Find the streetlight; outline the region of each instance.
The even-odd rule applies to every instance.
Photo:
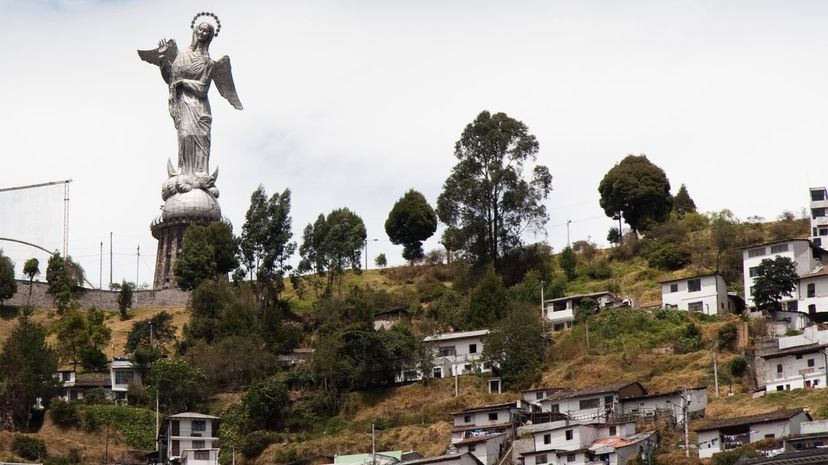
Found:
[[[572,221],[573,220],[567,219],[566,225],[567,229],[567,247],[570,247],[570,225]]]
[[[378,241],[377,237],[373,239],[367,239],[367,237],[364,241],[365,255],[365,269],[367,270],[369,269],[368,252],[368,241]]]

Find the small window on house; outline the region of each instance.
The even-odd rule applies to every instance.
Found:
[[[678,283],[672,283],[674,284],[670,284],[670,293],[673,293],[678,292]]]
[[[807,298],[811,298],[815,297],[816,292],[815,291],[815,283],[809,283],[807,286]]]
[[[471,423],[472,419],[471,415],[465,415],[463,421],[465,423]]]
[[[775,438],[775,434],[771,434],[773,433],[769,434],[765,434],[764,437],[766,439],[773,439]]]
[[[814,367],[815,365],[815,359],[808,359],[807,362],[807,367]]]
[[[814,304],[809,304],[808,307],[808,312],[811,317],[814,317],[816,314],[816,305]]]
[[[210,455],[209,457],[210,451],[208,450],[195,450],[194,453],[193,459],[195,460],[202,461],[206,461],[210,460]]]
[[[819,217],[824,217],[825,215],[825,208],[813,208],[811,209],[812,213],[812,219],[815,219]]]
[[[575,462],[577,459],[577,455],[575,454],[567,454],[566,460],[568,461],[566,462]]]
[[[550,412],[555,413],[560,413],[560,405],[558,404],[552,404],[550,407]]]
[[[476,353],[477,353],[477,344],[469,344],[469,353],[473,354]]]
[[[465,364],[462,371],[467,372],[471,370],[471,364]]]
[[[536,455],[535,463],[539,465],[548,463],[548,459],[546,454]]]
[[[776,254],[774,253],[778,253],[787,252],[789,249],[789,244],[777,244],[779,245],[775,245],[771,246],[771,253]]]
[[[609,429],[609,434],[610,436],[614,436],[617,434],[617,430],[616,426],[610,426]]]
[[[551,444],[551,434],[544,434],[543,437],[543,444]]]
[[[818,233],[819,236],[828,236],[828,228],[819,228]]]
[[[692,302],[688,303],[688,311],[695,312],[703,312],[704,306],[703,302],[701,301],[697,301],[699,302]]]
[[[62,380],[65,381],[70,381],[71,379],[71,372],[63,372],[62,375]]]
[[[203,440],[194,440],[192,443],[192,448],[195,449],[204,449],[205,447],[205,441]]]
[[[497,421],[498,419],[498,413],[496,412],[492,413],[489,413],[488,416],[489,421]]]
[[[536,395],[536,400],[539,400],[543,398],[544,397],[544,393],[542,392],[537,392]]]
[[[192,431],[195,432],[205,432],[206,430],[206,420],[193,420],[192,423]]]
[[[553,330],[556,331],[561,331],[565,329],[565,328],[564,324],[556,324],[553,326]]]
[[[435,367],[434,369],[433,367],[433,372],[432,374],[433,378],[438,379],[442,378],[442,374],[443,372],[442,367]]]
[[[826,195],[826,190],[815,189],[817,190],[811,190],[810,192],[812,201],[817,201],[826,200],[825,193]]]
[[[752,277],[757,277],[759,274],[759,268],[758,266],[756,267],[750,267],[749,270],[749,276]]]
[[[748,250],[748,257],[757,257],[765,255],[765,248],[763,247],[759,247],[761,248],[756,248]]]
[[[802,359],[802,355],[801,354],[797,354],[795,357],[797,360]]]
[[[599,408],[600,406],[600,399],[596,398],[597,399],[588,399],[580,400],[579,403],[579,409],[583,410],[586,409]]]
[[[469,452],[473,452],[477,449],[476,448],[474,444],[469,444],[468,446],[468,450]]]
[[[565,431],[565,439],[568,441],[573,439],[574,438],[574,434],[573,430],[570,429]]]
[[[777,373],[783,373],[783,365],[778,363],[776,369]]]
[[[701,290],[701,279],[692,279],[687,281],[688,287],[688,292],[697,292]]]
[[[786,306],[786,310],[790,312],[794,312],[798,311],[798,301],[794,300],[793,301],[789,301]]]
[[[455,355],[455,350],[454,346],[447,346],[445,347],[439,347],[439,356],[451,356]]]
[[[784,391],[784,386],[780,385],[776,386],[776,391]]]

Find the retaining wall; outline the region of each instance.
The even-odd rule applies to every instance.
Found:
[[[187,305],[190,293],[174,288],[172,289],[148,290],[135,290],[133,296],[133,307],[183,307]],[[115,291],[84,288],[78,300],[81,308],[95,307],[113,312],[118,312],[117,297],[119,292]],[[46,292],[48,285],[44,282],[35,281],[32,286],[31,305],[36,308],[54,308],[52,296]],[[12,298],[5,301],[6,305],[26,306],[29,291],[29,282],[24,280],[18,280],[17,292]]]

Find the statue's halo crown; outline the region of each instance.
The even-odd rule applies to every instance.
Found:
[[[217,37],[221,28],[221,24],[219,19],[217,15],[211,12],[201,12],[196,14],[193,18],[191,22],[191,29],[195,29],[196,21],[201,17],[210,17],[214,19],[215,23],[215,30],[214,37]]]

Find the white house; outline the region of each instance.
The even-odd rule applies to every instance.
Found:
[[[722,276],[715,274],[693,276],[688,278],[660,281],[662,292],[662,306],[712,315],[730,313],[735,311],[728,296],[726,283]]]
[[[575,390],[563,390],[552,393],[539,401],[544,412],[551,412],[564,414],[575,420],[586,420],[607,418],[621,411],[619,406],[621,401],[626,398],[647,395],[646,390],[637,382],[622,382],[613,384],[596,386]]]
[[[823,323],[828,321],[828,268],[822,267],[813,272],[804,275],[800,275],[797,290],[798,292],[797,297],[799,301],[798,307],[800,312],[806,313],[812,322],[816,322]]]
[[[580,302],[584,299],[588,298],[596,300],[601,308],[629,305],[629,301],[619,301],[614,294],[606,291],[592,293],[575,295],[547,300],[544,301],[545,315],[550,322],[554,331],[559,331],[571,327],[575,319],[575,312]]]
[[[824,187],[810,187],[811,234],[811,240],[817,247],[823,247],[822,240],[828,236],[828,190]]]
[[[507,441],[508,435],[505,433],[492,433],[469,437],[459,442],[452,444],[456,449],[458,454],[470,453],[480,460],[483,465],[495,465],[507,447]]]
[[[562,388],[554,387],[545,387],[534,389],[521,391],[521,397],[523,401],[529,404],[540,406],[539,401],[547,397],[553,393],[557,392],[562,390]]]
[[[773,259],[777,257],[786,257],[792,260],[796,268],[797,275],[801,277],[811,274],[822,268],[822,261],[828,256],[828,252],[806,239],[792,239],[753,245],[743,248],[743,267],[745,298],[746,306],[755,307],[752,297],[752,285],[758,273],[758,267],[763,259]],[[798,307],[798,294],[795,290],[792,296],[784,299],[782,303],[785,309],[794,312],[801,311]]]
[[[110,375],[111,389],[114,396],[117,400],[127,400],[127,392],[130,383],[141,385],[141,375],[139,371],[127,357],[114,357],[110,365]]]
[[[218,465],[218,457],[219,425],[220,421],[219,417],[191,412],[186,412],[166,417],[162,430],[162,456],[164,463],[177,462],[183,465],[187,464],[200,465]]]
[[[828,382],[826,378],[826,366],[828,366],[828,344],[808,344],[775,351],[761,356],[766,361],[766,392],[808,388],[824,388]]]
[[[491,367],[483,366],[480,362],[483,350],[485,337],[490,330],[478,330],[476,331],[445,333],[424,338],[424,342],[432,349],[434,355],[433,372],[433,378],[439,378],[470,373],[491,372]]]
[[[684,414],[684,405],[686,401],[686,408],[689,419],[699,418],[703,416],[707,403],[707,394],[706,387],[697,387],[663,393],[647,394],[623,398],[620,402],[621,413],[629,417],[662,417],[667,416],[673,419],[677,424],[681,424],[685,421]]]
[[[719,452],[731,449],[763,439],[774,438],[783,438],[801,433],[800,424],[811,419],[810,415],[801,408],[797,408],[735,418],[708,421],[702,426],[695,429],[698,434],[698,441],[699,458],[708,458]]]
[[[512,425],[517,423],[517,417],[524,412],[524,405],[519,401],[506,403],[495,404],[472,408],[453,413],[452,444],[456,444],[466,439],[485,434],[507,432],[511,433]]]

